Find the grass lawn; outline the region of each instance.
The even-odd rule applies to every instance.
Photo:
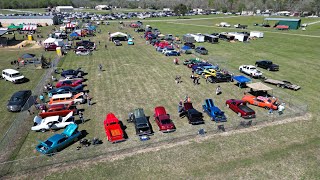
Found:
[[[316,172],[317,166],[317,151],[320,142],[318,134],[320,127],[317,120],[319,102],[317,78],[319,74],[318,58],[320,54],[317,47],[317,38],[266,32],[264,38],[244,43],[233,43],[223,42],[213,45],[207,43],[201,44],[209,50],[209,55],[200,57],[238,74],[239,64],[251,64],[260,59],[269,59],[280,65],[280,72],[270,72],[262,70],[267,77],[278,79],[286,79],[301,86],[301,90],[295,92],[287,89],[281,89],[274,86],[274,94],[278,96],[280,100],[292,104],[308,103],[310,111],[313,115],[313,120],[266,128],[260,131],[211,139],[200,143],[196,142],[186,145],[150,153],[141,154],[112,162],[102,162],[90,167],[78,167],[69,171],[50,174],[46,178],[73,178],[84,172],[84,177],[106,178],[113,179],[117,177],[123,179],[132,178],[139,179],[143,177],[152,178],[173,177],[227,179],[231,179],[235,177],[253,179],[311,178],[320,175]],[[186,119],[179,119],[177,112],[177,103],[188,93],[196,109],[201,110],[201,106],[205,98],[212,98],[221,109],[226,112],[229,121],[224,125],[228,128],[237,125],[241,119],[233,112],[225,107],[225,100],[232,98],[241,98],[245,89],[240,89],[232,83],[221,83],[223,94],[217,97],[214,93],[217,84],[206,84],[202,78],[199,86],[194,86],[190,78],[191,70],[182,65],[176,66],[172,63],[173,57],[167,57],[157,52],[131,29],[122,30],[134,36],[136,45],[132,46],[124,45],[120,47],[116,47],[108,41],[106,32],[113,32],[118,31],[116,22],[108,26],[100,26],[103,33],[89,39],[102,42],[92,56],[79,57],[70,52],[60,67],[65,69],[81,67],[88,74],[86,83],[95,104],[90,108],[85,104],[80,107],[85,109],[84,116],[87,122],[80,125],[80,130],[85,130],[89,133],[86,138],[100,137],[105,143],[88,152],[88,156],[95,152],[99,153],[163,141],[196,133],[199,128],[204,128],[208,131],[215,131],[217,123],[211,122],[205,114],[205,125],[193,126],[188,124]],[[189,32],[219,32],[223,29],[213,27],[207,28],[208,24],[214,25],[218,21],[235,22],[252,25],[257,19],[249,20],[239,17],[217,20],[203,20],[186,22],[204,26],[181,24],[174,24],[170,22],[147,22],[153,27],[157,27],[164,34],[182,35]],[[137,107],[142,107],[149,118],[155,132],[149,142],[140,142],[135,135],[133,125],[126,122],[128,113]],[[127,126],[126,131],[130,138],[125,142],[111,145],[106,139],[103,127],[103,120],[108,112],[113,112]],[[154,106],[162,105],[166,107],[177,127],[177,131],[170,134],[160,133],[152,117]],[[38,144],[37,139],[43,140],[50,137],[53,133],[30,132],[16,159],[39,156],[33,149]],[[78,155],[74,153],[77,143],[65,149],[60,155],[55,156],[55,159],[67,160]],[[257,121],[274,118],[267,115],[267,111],[261,108],[251,106],[257,113]],[[41,164],[51,160],[50,156],[40,158],[32,158],[32,162]],[[173,78],[177,75],[181,75],[183,83],[176,86]],[[296,106],[287,106],[286,114],[294,113]],[[193,56],[183,55],[180,59],[180,63],[185,59]],[[98,64],[102,64],[104,71],[99,73]],[[62,153],[72,154],[71,158],[66,156]],[[319,24],[315,24],[312,28],[319,28]],[[108,50],[104,49],[104,44],[108,44]],[[20,166],[30,165],[26,163]]]

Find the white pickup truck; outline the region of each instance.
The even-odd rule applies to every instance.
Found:
[[[262,72],[258,70],[255,66],[251,65],[242,65],[239,67],[239,71],[250,76],[251,77],[256,78],[260,78],[262,76]]]

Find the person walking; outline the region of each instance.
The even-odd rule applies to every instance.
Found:
[[[77,114],[79,114],[79,118],[82,123],[83,125],[85,121],[83,116],[83,112],[82,111],[78,111],[80,112]]]
[[[99,64],[99,71],[102,71],[102,66],[103,65]]]
[[[216,89],[216,95],[220,95],[222,93],[221,88],[218,84],[218,87]]]
[[[45,99],[43,94],[41,94],[40,93],[39,98],[42,103],[45,103]]]
[[[107,49],[107,44],[105,44],[105,49]]]
[[[87,93],[87,100],[88,106],[91,106],[91,99],[92,99]]]

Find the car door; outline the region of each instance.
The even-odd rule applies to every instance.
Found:
[[[68,140],[67,142],[68,138],[69,137],[65,137],[61,139],[57,142],[56,149],[58,150],[66,146],[67,144],[68,146]]]

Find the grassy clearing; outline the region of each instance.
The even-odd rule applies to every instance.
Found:
[[[226,112],[229,120],[225,127],[230,127],[238,123],[240,119],[231,111],[224,107],[225,100],[231,98],[241,98],[244,90],[241,90],[232,83],[221,83],[223,94],[218,97],[213,93],[217,85],[205,83],[202,78],[200,86],[194,86],[189,78],[191,71],[182,65],[174,66],[171,59],[158,53],[142,39],[131,28],[123,31],[132,34],[135,38],[136,45],[117,47],[108,41],[105,33],[90,39],[97,42],[101,40],[101,44],[92,56],[82,57],[75,56],[72,52],[68,55],[61,67],[65,69],[81,67],[88,73],[86,83],[95,104],[89,108],[85,105],[81,105],[85,110],[84,115],[89,121],[79,127],[89,133],[87,138],[99,137],[106,141],[102,123],[107,113],[112,112],[123,121],[130,139],[123,143],[112,145],[106,142],[95,150],[102,152],[135,146],[142,144],[134,134],[133,125],[126,122],[127,115],[133,108],[144,107],[146,115],[151,116],[150,120],[155,133],[149,142],[156,142],[195,133],[201,127],[210,130],[216,129],[216,124],[205,115],[206,124],[194,127],[189,125],[186,119],[179,119],[177,113],[177,102],[187,94],[191,97],[195,107],[200,110],[204,98],[213,98],[217,105]],[[297,177],[303,177],[302,173],[297,173],[297,168],[305,173],[306,177],[318,176],[316,172],[307,169],[309,164],[312,170],[317,168],[315,158],[319,142],[317,133],[320,128],[318,121],[312,121],[305,123],[296,123],[266,128],[262,131],[220,138],[171,149],[129,157],[112,163],[102,163],[86,169],[78,168],[58,174],[51,174],[50,178],[73,177],[78,176],[80,172],[85,172],[84,177],[103,178],[107,174],[110,179],[116,177],[124,179],[129,177],[139,179],[143,177],[175,177],[212,178],[217,179],[239,177],[243,177],[247,179],[265,179],[287,177],[291,179]],[[285,89],[274,88],[274,93],[280,95],[280,99],[294,103],[295,99],[309,104],[315,120],[318,113],[319,99],[317,91],[317,77],[319,70],[317,63],[317,59],[320,55],[317,49],[317,41],[310,37],[290,36],[273,33],[266,33],[265,38],[245,43],[233,43],[221,42],[217,45],[203,44],[209,51],[210,55],[202,57],[227,68],[237,74],[239,65],[244,64],[252,64],[259,59],[270,59],[280,65],[280,72],[268,72],[263,70],[267,77],[287,79],[302,86],[301,90],[296,92]],[[177,126],[177,131],[171,134],[164,134],[157,132],[157,125],[152,121],[153,108],[158,105],[164,105]],[[211,32],[211,30],[199,26],[181,25],[163,22],[147,22],[153,27],[159,28],[163,33],[182,34],[190,32]],[[49,132],[45,133],[30,132],[18,155],[17,159],[33,156],[40,156],[32,153],[37,143],[36,139],[45,139],[53,134]],[[100,26],[103,32],[112,32],[117,31],[117,25],[113,23],[109,26]],[[260,120],[267,118],[266,111],[257,107],[253,107],[257,112]],[[181,75],[184,82],[178,86],[174,82],[174,78],[177,74]],[[64,152],[73,152],[76,144],[64,150]],[[103,64],[104,72],[98,72],[99,63]],[[302,154],[306,151],[310,152],[308,158],[304,159]],[[295,110],[288,107],[285,113],[291,113]],[[181,56],[180,62],[184,59],[191,56]],[[108,46],[108,50],[103,49],[105,42]],[[51,158],[42,158],[39,160],[48,160]],[[242,24],[247,24],[234,18]]]

